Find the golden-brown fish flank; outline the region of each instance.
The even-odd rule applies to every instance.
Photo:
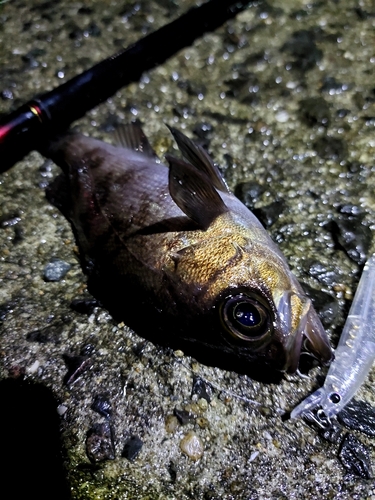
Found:
[[[243,257],[240,250],[241,238],[238,246],[234,244],[231,235],[223,235],[222,237],[218,236],[187,247],[178,252],[176,260],[176,274],[184,281],[189,284],[195,283],[199,285],[206,286],[210,285],[215,286],[215,280],[220,279],[221,274],[226,281],[227,273],[231,273],[231,270],[242,261]]]
[[[193,345],[197,351],[204,349],[211,353],[210,363],[215,364],[215,355],[234,360],[239,370],[254,363],[280,370],[296,371],[302,349],[306,349],[322,363],[328,362],[332,355],[327,337],[315,312],[279,250],[256,218],[228,189],[218,170],[207,153],[179,131],[170,129],[185,159],[168,156],[169,169],[159,161],[139,126],[132,125],[119,128],[116,136],[122,143],[117,147],[77,134],[68,134],[51,145],[47,154],[63,168],[70,200],[59,200],[57,189],[51,188],[50,196],[72,223],[92,289],[115,315],[121,316],[134,328],[157,342],[162,332],[166,334],[171,344]]]

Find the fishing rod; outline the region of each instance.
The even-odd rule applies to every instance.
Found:
[[[213,31],[254,2],[234,0],[210,0],[199,7],[194,7],[180,17],[141,39],[122,51],[104,60],[49,92],[35,98],[11,113],[0,119],[0,173],[5,172],[32,150],[36,149],[50,136],[66,129],[71,123],[85,115],[85,113],[110,97],[119,89],[140,79],[142,73],[164,62],[183,48],[189,46],[206,32]]]

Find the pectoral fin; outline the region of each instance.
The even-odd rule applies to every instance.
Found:
[[[205,150],[201,146],[196,144],[180,131],[167,125],[177,143],[178,146],[184,158],[196,168],[206,174],[215,188],[224,192],[230,192],[219,170]]]
[[[190,218],[199,225],[202,229],[206,229],[215,218],[228,211],[228,209],[213,185],[207,175],[186,162],[169,155],[166,158],[170,164],[169,177],[169,189],[171,197],[181,210]]]

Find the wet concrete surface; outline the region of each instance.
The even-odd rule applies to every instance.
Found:
[[[24,417],[25,430],[33,412],[33,388],[40,385],[52,393],[60,419],[62,460],[73,499],[212,499],[375,498],[374,481],[354,474],[339,461],[339,442],[329,442],[302,421],[291,421],[281,418],[322,382],[323,369],[315,368],[308,378],[287,375],[279,384],[266,384],[232,372],[206,366],[181,353],[146,341],[122,324],[118,324],[89,296],[70,225],[45,198],[45,187],[58,173],[58,169],[34,152],[0,177],[0,329],[1,379],[13,378],[31,391],[14,391],[14,401],[27,398],[27,406],[7,404]],[[205,145],[222,168],[229,185],[258,214],[286,256],[294,272],[314,298],[335,346],[366,257],[374,251],[372,235],[375,220],[374,135],[375,113],[374,67],[375,63],[375,8],[372,1],[280,2],[257,3],[213,34],[209,34],[87,114],[77,125],[85,133],[110,141],[114,124],[139,119],[160,156],[174,147],[164,122],[178,127]],[[125,2],[109,1],[11,1],[0,4],[0,113],[6,113],[38,94],[50,89],[183,13],[196,2],[151,1]],[[39,483],[23,471],[22,457],[30,456],[27,431],[22,441],[18,439],[22,423],[11,426],[11,419],[4,423],[21,460],[13,466],[37,492]],[[56,280],[45,280],[45,268],[58,260],[66,264],[67,273]],[[373,370],[357,398],[375,405]],[[374,439],[353,429],[351,433],[365,445],[371,463],[375,456]],[[203,455],[182,452],[181,442],[203,447]],[[204,391],[191,393],[197,377],[203,381]],[[13,461],[14,449],[6,455]],[[34,403],[44,407],[40,397]]]

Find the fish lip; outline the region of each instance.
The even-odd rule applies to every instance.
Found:
[[[285,344],[285,349],[286,357],[284,370],[289,373],[293,373],[298,369],[301,353],[304,352],[309,354],[316,358],[321,365],[329,364],[333,357],[333,352],[326,333],[314,308],[310,299],[303,295],[292,291],[288,291],[283,294],[280,299],[277,307],[279,327],[282,337],[287,340]],[[297,326],[293,328],[292,321],[292,296],[296,296],[302,308]]]
[[[328,365],[334,358],[334,353],[328,339],[328,337],[320,320],[310,300],[309,299],[310,305],[307,320],[303,333],[304,345],[303,350],[317,358],[321,365]]]

